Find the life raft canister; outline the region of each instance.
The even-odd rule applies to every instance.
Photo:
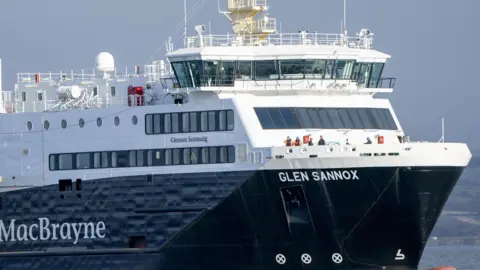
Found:
[[[303,137],[303,144],[308,144],[310,141],[311,136],[310,135],[306,135],[304,136]]]
[[[378,136],[378,144],[384,144],[384,136]]]

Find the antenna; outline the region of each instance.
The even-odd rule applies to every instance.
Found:
[[[347,20],[346,16],[347,16],[346,12],[347,6],[347,0],[344,0],[343,7],[343,36],[344,40],[343,42],[345,46],[348,46],[348,41],[347,24]]]
[[[187,11],[186,0],[184,0],[184,35],[183,33],[184,40],[184,44],[186,48],[187,32]]]

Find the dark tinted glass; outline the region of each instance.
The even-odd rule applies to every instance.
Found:
[[[309,129],[313,128],[322,129],[373,129],[396,130],[397,127],[393,117],[388,109],[372,108],[254,108],[263,129]]]

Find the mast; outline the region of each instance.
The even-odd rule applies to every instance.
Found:
[[[232,29],[238,40],[242,40],[245,44],[259,42],[265,39],[267,36],[276,32],[276,18],[269,18],[267,14],[268,8],[267,0],[253,0],[249,1],[235,0],[228,0],[228,7],[227,16],[232,22]],[[256,19],[257,16],[263,14],[264,15],[261,19]]]

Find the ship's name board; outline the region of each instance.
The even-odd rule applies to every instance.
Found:
[[[190,137],[179,137],[181,138],[175,137],[171,137],[170,140],[171,143],[181,143],[198,142],[203,142],[207,143],[208,141],[208,137],[206,136],[197,137],[193,136],[188,136]]]
[[[279,172],[278,175],[281,182],[294,182],[317,181],[340,180],[359,180],[357,173],[359,172],[356,170],[333,170],[331,171],[314,171],[310,172],[304,171]]]
[[[0,218],[0,242],[31,241],[46,241],[62,239],[63,240],[70,240],[73,244],[77,244],[80,239],[88,239],[105,238],[106,225],[103,221],[95,222],[71,223],[51,223],[48,217],[38,218],[38,223],[28,225],[24,224],[18,224],[16,219],[11,219],[7,226]]]

